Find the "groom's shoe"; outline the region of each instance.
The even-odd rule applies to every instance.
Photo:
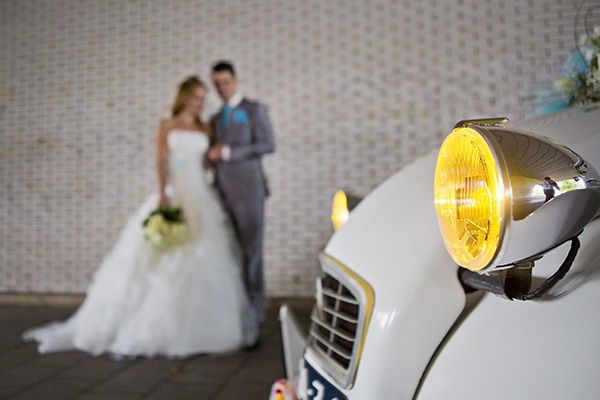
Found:
[[[244,347],[244,351],[248,352],[252,352],[257,350],[261,345],[260,335],[255,341],[255,342]]]

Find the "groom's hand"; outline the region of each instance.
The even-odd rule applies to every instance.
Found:
[[[222,160],[222,152],[223,144],[221,143],[216,143],[209,149],[207,155],[209,160],[213,162],[217,162]]]

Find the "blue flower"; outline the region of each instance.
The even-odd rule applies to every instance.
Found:
[[[561,70],[561,75],[564,77],[569,77],[574,79],[579,86],[582,83],[579,78],[580,74],[590,71],[590,66],[594,58],[594,55],[598,48],[590,43],[586,45],[582,46],[577,50],[570,52],[565,61]]]
[[[244,109],[239,108],[234,110],[233,117],[233,121],[236,123],[243,123],[249,121],[249,117],[247,113]]]

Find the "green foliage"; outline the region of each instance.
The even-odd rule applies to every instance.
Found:
[[[159,206],[158,208],[152,211],[149,215],[143,222],[142,226],[145,227],[147,226],[151,218],[156,215],[161,215],[165,221],[176,223],[184,223],[183,213],[182,209],[179,207]]]

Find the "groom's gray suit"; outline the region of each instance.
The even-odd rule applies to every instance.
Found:
[[[230,156],[227,161],[220,161],[215,164],[215,183],[220,192],[226,209],[231,217],[243,251],[245,268],[244,277],[249,296],[260,322],[264,322],[265,301],[263,281],[263,254],[264,202],[269,193],[261,162],[262,155],[274,151],[275,145],[274,136],[265,105],[244,98],[229,114],[228,122],[224,126],[223,109],[211,118],[213,136],[212,143],[222,143],[230,148]]]

